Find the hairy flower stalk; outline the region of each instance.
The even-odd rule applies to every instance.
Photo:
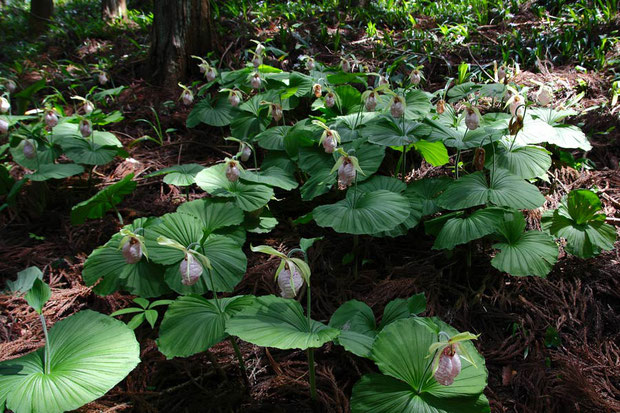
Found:
[[[130,237],[123,245],[121,249],[123,256],[128,264],[134,264],[140,261],[143,254],[141,245],[139,241],[136,237]]]
[[[239,179],[240,173],[237,161],[231,160],[227,162],[226,172],[225,172],[227,179],[231,182],[235,182]]]
[[[181,276],[181,281],[183,285],[190,286],[196,284],[200,278],[203,272],[203,268],[202,266],[191,253],[186,253],[185,258],[181,262],[179,268]]]
[[[449,345],[440,353],[437,369],[434,374],[435,380],[440,384],[446,386],[453,384],[455,379],[461,371],[461,361],[455,345]]]
[[[292,274],[289,269],[285,269],[280,272],[278,276],[278,284],[280,291],[280,295],[284,298],[292,298],[296,297],[304,282],[303,278],[301,274],[295,265],[291,264],[290,263],[290,267],[292,267]]]

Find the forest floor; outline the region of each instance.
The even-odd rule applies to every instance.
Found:
[[[313,207],[293,200],[284,204],[275,203],[273,213],[281,222],[270,234],[248,234],[248,243],[290,248],[302,237],[326,237],[310,255],[313,272],[313,313],[316,320],[326,321],[340,304],[352,298],[364,301],[379,315],[390,300],[424,292],[428,300],[426,315],[438,316],[456,328],[483,334],[476,344],[489,369],[489,386],[485,392],[494,412],[620,412],[620,242],[615,250],[586,261],[563,255],[547,278],[518,278],[497,272],[489,263],[489,245],[474,244],[470,267],[463,265],[468,250],[456,250],[451,254],[431,249],[433,241],[420,227],[397,239],[360,238],[367,262],[356,281],[340,259],[351,250],[352,240],[311,224],[298,227],[289,222]],[[78,410],[82,412],[175,412],[179,411],[296,412],[312,411],[308,395],[306,356],[303,351],[281,351],[240,343],[252,386],[245,392],[231,345],[225,341],[207,352],[189,358],[166,360],[154,344],[158,333],[144,325],[135,330],[141,346],[141,364],[121,383],[104,397]],[[87,307],[108,314],[129,305],[133,296],[117,293],[101,298],[82,282],[81,271],[87,255],[121,228],[113,214],[77,227],[70,224],[70,208],[89,196],[85,180],[77,178],[50,185],[27,185],[17,208],[0,215],[0,291],[5,281],[28,266],[37,266],[49,275],[53,295],[44,312],[51,324]],[[156,216],[175,211],[186,195],[156,178],[143,178],[148,173],[180,163],[212,164],[235,149],[223,143],[221,130],[212,128],[185,129],[187,109],[178,107],[168,113],[160,113],[163,129],[172,128],[179,130],[161,147],[148,142],[129,148],[131,158],[94,169],[95,188],[102,188],[133,170],[139,187],[122,202],[120,210],[126,221],[143,216]],[[577,118],[595,148],[587,156],[597,164],[597,170],[580,170],[556,164],[551,171],[557,200],[572,189],[597,187],[608,216],[620,221],[620,127],[617,115],[592,111]],[[372,362],[356,358],[331,343],[316,352],[320,412],[347,412],[352,385],[364,374],[375,370]],[[133,66],[116,67],[111,74],[116,83],[128,86],[112,106],[122,111],[126,119],[110,128],[126,147],[149,130],[135,120],[152,116],[149,107],[176,100],[179,92],[163,90],[137,76]],[[16,357],[41,346],[44,338],[37,317],[23,299],[0,293],[0,361]],[[272,277],[278,263],[246,249],[249,270],[233,294],[268,294],[277,292]],[[566,66],[541,73],[523,72],[518,82],[525,83],[544,77],[575,84],[580,77],[590,86],[582,108],[594,107],[610,87],[603,75],[578,73]],[[29,71],[46,70],[39,62],[58,59],[60,52],[51,44],[41,60],[30,62]],[[429,72],[429,90],[441,88],[442,67]],[[229,52],[231,59],[246,46],[237,42]],[[204,197],[204,192],[192,188],[190,199]],[[337,59],[323,50],[321,60]],[[221,378],[214,364],[225,371],[227,379]],[[351,37],[351,48],[362,38]],[[73,51],[73,59],[88,59]],[[433,171],[416,170],[416,177]],[[205,406],[219,406],[208,411]]]

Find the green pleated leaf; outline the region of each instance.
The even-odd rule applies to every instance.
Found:
[[[401,122],[390,117],[386,116],[375,120],[367,125],[361,132],[362,136],[366,137],[369,142],[379,145],[388,146],[406,146],[428,136],[430,132],[430,128],[425,124],[412,121]]]
[[[257,141],[259,146],[265,149],[272,150],[276,150],[281,151],[285,149],[284,144],[284,140],[286,136],[291,128],[291,126],[274,126],[262,132],[255,136],[255,141]]]
[[[23,294],[27,292],[31,289],[33,284],[36,279],[42,279],[43,274],[41,270],[37,267],[32,266],[18,272],[16,281],[7,280],[6,283],[9,290],[14,294]]]
[[[370,113],[366,112],[363,112],[358,114],[351,114],[334,118],[330,128],[335,130],[339,133],[342,143],[347,143],[360,138],[363,134],[361,132],[368,122],[380,115],[375,112]]]
[[[68,163],[70,164],[46,164],[40,165],[38,169],[34,173],[25,175],[24,177],[33,181],[45,181],[49,179],[63,179],[71,176],[80,174],[84,172],[84,168],[80,165]]]
[[[238,225],[242,223],[244,219],[243,211],[233,203],[215,199],[205,198],[183,203],[177,208],[177,212],[193,215],[201,220],[203,225],[203,229],[205,233],[209,234],[219,229]]]
[[[430,111],[432,107],[430,100],[427,94],[423,91],[419,89],[413,89],[408,92],[405,97],[406,101],[405,119],[412,120],[424,118]]]
[[[461,357],[462,369],[451,386],[443,386],[437,383],[432,375],[432,357],[427,357],[430,345],[439,341],[438,332],[443,331],[453,337],[459,332],[436,318],[408,318],[395,321],[387,326],[378,334],[372,349],[372,356],[383,375],[376,374],[364,376],[354,387],[351,402],[353,412],[366,412],[415,413],[423,411],[436,413],[489,412],[488,402],[483,398],[482,393],[487,383],[487,373],[483,359],[469,341],[461,344],[475,361],[476,367]]]
[[[254,296],[239,296],[227,298],[222,298],[217,302],[212,299],[208,300],[201,296],[191,295],[177,298],[168,308],[163,319],[157,344],[160,351],[169,359],[175,357],[187,357],[202,352],[225,339],[228,335],[225,330],[227,320],[233,315],[253,302]]]
[[[450,219],[444,224],[435,241],[432,249],[454,249],[455,246],[467,243],[485,236],[494,233],[504,217],[504,210],[497,208],[487,208],[476,211],[466,218],[459,217]]]
[[[90,138],[86,139],[82,138],[71,138],[73,139],[63,141],[62,146],[63,150],[67,157],[76,163],[90,165],[104,165],[112,161],[119,151],[118,147],[110,145],[102,145],[92,142]]]
[[[346,198],[334,204],[319,206],[313,210],[314,219],[319,226],[333,228],[336,232],[354,234],[372,234],[384,231],[389,231],[406,220],[410,213],[410,205],[407,199],[402,195],[385,190],[371,192],[355,191],[354,187],[347,191]]]
[[[191,246],[196,243],[199,245],[204,235],[204,228],[202,222],[198,217],[180,212],[166,214],[161,217],[157,224],[146,227],[145,232],[146,244],[151,260],[162,265],[170,265],[178,263],[185,258],[185,253],[178,249],[158,244],[157,239],[161,236],[177,242],[186,248]],[[201,252],[195,244],[192,248]]]
[[[205,169],[198,173],[195,179],[197,185],[207,192],[215,196],[234,198],[236,205],[244,211],[253,211],[265,206],[274,195],[273,190],[268,186],[260,184],[251,184],[240,182],[231,182],[226,178],[225,173],[226,165],[222,163]]]
[[[546,201],[544,197],[535,186],[503,169],[496,169],[495,173],[491,178],[491,183],[489,184],[483,172],[476,172],[462,177],[458,180],[452,182],[437,199],[438,204],[445,209],[454,210],[467,208],[479,205],[490,204],[518,209],[536,209]]]
[[[503,134],[503,130],[487,126],[481,126],[475,130],[468,130],[463,121],[457,128],[450,126],[444,124],[440,121],[425,117],[424,122],[433,129],[430,135],[433,140],[440,139],[447,147],[451,147],[462,150],[469,149],[485,145],[500,139]]]
[[[558,247],[550,235],[540,231],[525,231],[525,220],[520,212],[506,213],[498,231],[501,241],[492,246],[500,250],[490,263],[500,271],[506,272],[514,276],[536,276],[545,277],[552,269],[558,258]]]
[[[278,223],[278,221],[273,215],[271,211],[266,207],[260,210],[260,215],[255,212],[250,213],[246,212],[245,219],[243,223],[243,227],[250,233],[267,233],[272,231]]]
[[[277,187],[288,191],[297,188],[298,184],[293,175],[277,167],[271,167],[271,168],[259,171],[259,172],[243,170],[240,175],[241,180],[249,182],[263,184],[268,186]]]
[[[226,332],[258,346],[273,347],[280,349],[298,349],[317,348],[337,337],[340,331],[328,327],[321,323],[313,320],[309,323],[299,302],[292,299],[285,299],[270,295],[257,298],[253,303],[234,315],[228,322]]]
[[[70,123],[65,121],[58,124],[52,131],[51,141],[54,143],[60,145],[66,152],[66,145],[70,146],[75,140],[84,141],[85,140],[80,133],[78,124],[76,118],[73,118],[77,123]],[[99,146],[114,146],[121,149],[123,146],[116,136],[109,132],[95,130],[87,140]]]
[[[329,327],[335,328],[340,330],[340,335],[334,341],[338,344],[342,345],[346,350],[361,357],[369,357],[373,343],[377,333],[376,328],[376,324],[374,315],[370,307],[364,303],[356,300],[350,300],[341,305],[334,313],[329,322]]]
[[[6,398],[6,406],[16,413],[58,413],[74,410],[102,396],[127,376],[139,362],[139,345],[133,332],[123,323],[110,317],[89,310],[85,310],[56,323],[49,331],[50,361],[50,373],[46,374],[44,368],[44,353],[43,348],[20,358],[0,363],[0,407]]]
[[[410,201],[415,209],[420,211],[423,216],[435,214],[435,213],[440,211],[441,209],[437,202],[438,196],[451,184],[452,180],[445,177],[438,178],[425,178],[411,182],[405,191],[404,194]]]
[[[120,244],[123,237],[120,233],[116,233],[107,243],[93,251],[85,261],[82,276],[86,285],[91,286],[100,281],[95,290],[96,294],[107,295],[122,289],[139,296],[147,298],[160,296],[170,291],[163,279],[164,270],[162,266],[148,261],[144,255],[138,263],[128,264],[124,257],[120,248]],[[138,218],[130,225],[123,227],[139,235],[143,233],[139,228],[145,229],[155,224],[158,220],[143,218]]]
[[[183,165],[177,165],[159,170],[146,176],[146,178],[164,175],[164,183],[171,185],[183,187],[192,185],[194,182],[196,174],[204,169],[203,165],[195,164],[185,164]]]
[[[524,121],[524,126],[517,136],[517,142],[526,144],[549,143],[564,148],[576,148],[588,151],[592,149],[587,137],[579,128],[573,125],[567,125],[560,123],[566,116],[577,114],[571,111],[562,111],[558,112],[552,109],[540,108],[530,108],[527,111]]]
[[[397,320],[410,317],[412,315],[418,315],[426,310],[426,298],[424,293],[420,293],[410,297],[407,299],[395,299],[386,304],[379,328],[381,329],[393,322]]]
[[[549,217],[543,217],[543,227],[553,235],[559,238],[563,238],[567,240],[566,248],[568,252],[581,258],[588,258],[598,255],[604,250],[613,250],[616,237],[616,229],[605,222],[606,217],[602,211],[602,205],[597,195],[589,190],[581,189],[570,192],[567,198],[562,201],[556,211]]]
[[[36,170],[45,164],[52,164],[61,155],[62,151],[57,145],[50,146],[41,145],[34,141],[30,142],[36,149],[36,157],[33,159],[29,159],[24,156],[23,149],[26,141],[21,141],[18,146],[10,149],[11,156],[15,162],[24,167],[31,170]]]
[[[427,162],[433,166],[441,166],[447,164],[449,161],[449,157],[447,149],[443,143],[439,141],[435,142],[432,142],[424,140],[420,140],[413,144],[414,148],[422,155]]]
[[[33,283],[31,289],[26,293],[25,298],[29,305],[40,315],[44,306],[51,297],[51,290],[48,284],[41,280],[43,279],[36,278]]]
[[[233,117],[236,112],[229,102],[227,96],[221,96],[212,101],[208,98],[202,100],[195,105],[187,118],[186,125],[189,128],[193,128],[202,123],[212,126],[221,127],[229,125]]]
[[[275,166],[286,171],[289,174],[293,175],[297,169],[295,163],[284,151],[280,151],[270,150],[265,155],[263,161],[261,165],[261,169],[265,170]]]
[[[74,225],[81,225],[88,219],[95,219],[103,217],[107,211],[111,209],[122,201],[125,196],[132,193],[138,184],[133,180],[134,174],[130,173],[118,182],[103,189],[89,199],[74,206],[71,211],[71,223]]]
[[[512,149],[510,149],[511,144],[500,140],[500,144],[497,146],[495,156],[492,150],[487,150],[485,166],[487,169],[492,170],[495,161],[495,167],[505,169],[509,171],[513,174],[524,179],[531,179],[545,175],[548,170],[551,166],[551,161],[550,152],[541,147],[535,146],[518,146],[514,145]]]

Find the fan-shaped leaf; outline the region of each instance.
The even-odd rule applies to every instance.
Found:
[[[205,168],[201,165],[193,163],[193,164],[176,165],[159,170],[146,176],[147,177],[152,177],[161,175],[165,175],[163,180],[165,184],[183,187],[192,185],[194,182],[196,174]]]
[[[445,223],[440,231],[434,244],[432,249],[452,249],[458,245],[467,243],[485,236],[494,233],[504,216],[504,210],[497,208],[488,208],[476,211],[466,218],[452,218]]]
[[[137,184],[133,179],[134,175],[131,172],[118,182],[107,187],[100,191],[89,199],[74,206],[71,211],[71,221],[73,225],[82,225],[88,218],[95,219],[103,217],[106,211],[110,210],[116,205],[120,203],[125,196],[133,192]]]
[[[63,179],[71,176],[80,174],[84,172],[83,167],[79,165],[69,163],[71,164],[44,164],[39,166],[38,170],[31,174],[26,174],[24,177],[33,181],[44,181],[50,179]]]
[[[187,118],[186,125],[189,128],[193,128],[202,123],[212,126],[221,127],[229,125],[235,114],[235,110],[228,101],[227,96],[221,96],[212,101],[208,98],[202,100],[195,105]]]

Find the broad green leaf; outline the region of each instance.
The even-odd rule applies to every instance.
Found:
[[[292,126],[274,126],[262,132],[255,136],[254,140],[257,141],[259,146],[265,149],[272,150],[276,150],[281,151],[285,149],[284,144],[284,140]]]
[[[369,121],[380,115],[375,112],[371,113],[365,112],[360,113],[354,113],[347,115],[334,118],[330,128],[335,130],[339,133],[342,143],[350,142],[361,137],[361,131]]]
[[[51,290],[48,284],[47,284],[39,278],[36,278],[33,283],[31,289],[26,293],[25,298],[29,305],[40,315],[44,306],[51,297]]]
[[[498,226],[504,218],[504,211],[500,208],[485,208],[474,212],[469,216],[464,218],[458,217],[450,219],[444,224],[435,241],[432,249],[454,249],[455,246],[467,243],[493,233],[497,230]]]
[[[51,141],[61,146],[66,152],[66,146],[68,143],[70,147],[74,140],[85,141],[79,131],[78,118],[72,118],[73,124],[67,121],[63,121],[53,128],[52,132]],[[109,132],[95,130],[87,140],[99,146],[114,146],[121,149],[123,146],[116,136]],[[71,118],[65,118],[68,120]]]
[[[481,126],[475,130],[468,130],[463,121],[457,128],[446,125],[439,121],[429,118],[423,119],[432,129],[430,136],[430,140],[442,140],[446,147],[451,147],[462,150],[474,148],[483,145],[489,144],[501,138],[503,134],[503,130],[494,128],[487,126]]]
[[[187,118],[186,125],[189,128],[194,128],[201,123],[204,123],[211,126],[222,127],[230,124],[236,112],[229,102],[227,96],[221,96],[216,98],[213,103],[208,97],[195,104]]]
[[[452,180],[445,177],[441,177],[437,178],[425,178],[411,182],[405,191],[404,194],[411,202],[415,209],[420,210],[423,216],[432,215],[441,210],[437,202],[438,196],[451,184]]]
[[[223,340],[228,336],[225,331],[226,323],[231,316],[252,303],[255,297],[250,296],[239,296],[227,298],[222,298],[217,301],[194,295],[179,297],[170,305],[165,314],[160,329],[160,333],[157,342],[158,348],[167,358],[180,357],[187,357],[204,351]]]
[[[79,203],[72,208],[71,213],[71,223],[74,225],[81,225],[89,218],[93,219],[102,218],[106,212],[122,201],[125,196],[133,192],[136,187],[137,183],[133,180],[134,174],[130,173],[118,182],[103,189],[89,199]]]
[[[513,174],[524,179],[531,179],[545,175],[548,170],[551,166],[551,161],[550,152],[541,147],[535,146],[521,146],[515,145],[510,149],[511,145],[503,140],[499,142],[494,155],[492,150],[487,149],[485,167],[491,171],[494,167],[508,170]]]
[[[438,204],[446,209],[453,210],[468,208],[479,205],[490,204],[518,209],[536,209],[546,201],[544,197],[535,186],[499,167],[491,178],[491,184],[487,183],[487,178],[483,172],[476,172],[462,177],[458,180],[452,182],[437,199]]]
[[[285,299],[270,295],[257,298],[252,305],[248,306],[233,316],[228,322],[226,332],[258,346],[273,347],[280,349],[298,349],[317,348],[337,337],[340,332],[314,320],[308,321],[299,302],[292,299]]]
[[[33,284],[36,279],[42,279],[43,275],[42,271],[38,267],[32,266],[18,272],[16,281],[7,280],[7,286],[13,294],[23,294],[28,292],[32,288]]]
[[[286,171],[288,173],[292,175],[296,172],[297,168],[293,160],[290,159],[287,154],[283,151],[279,151],[269,150],[265,155],[263,161],[261,165],[261,169],[265,170],[275,166]]]
[[[154,262],[164,265],[170,265],[178,263],[185,258],[185,253],[178,249],[163,245],[160,245],[158,241],[159,237],[164,237],[179,243],[186,248],[192,247],[196,251],[200,252],[199,247],[204,235],[204,228],[201,219],[195,216],[180,212],[165,214],[157,223],[157,225],[148,226],[145,230],[146,245],[149,251],[149,255]]]
[[[546,277],[556,263],[558,256],[558,247],[551,236],[546,233],[536,230],[523,232],[525,227],[525,220],[520,212],[506,213],[504,219],[499,228],[500,241],[492,246],[500,250],[490,263],[500,271],[506,272],[514,276],[535,276]]]
[[[236,205],[244,211],[253,211],[265,206],[274,195],[273,189],[265,185],[259,184],[250,184],[239,182],[230,182],[226,177],[225,173],[226,165],[222,163],[205,169],[196,175],[195,181],[197,185],[207,192],[215,196],[227,197],[234,198]]]
[[[104,165],[112,161],[119,151],[118,147],[110,145],[101,145],[97,143],[93,143],[90,139],[78,138],[74,138],[63,141],[61,145],[67,157],[76,163],[90,165]]]
[[[380,190],[372,192],[355,191],[355,186],[347,191],[346,198],[334,204],[319,206],[313,210],[314,219],[319,226],[333,228],[336,232],[354,234],[372,234],[383,231],[389,231],[406,220],[410,213],[410,206],[408,200],[402,195],[385,190]]]
[[[414,148],[422,155],[427,162],[433,166],[441,166],[447,164],[449,161],[449,157],[447,149],[443,143],[439,141],[435,142],[432,142],[424,140],[420,140],[413,144]]]
[[[201,220],[203,225],[203,231],[208,234],[220,229],[241,224],[244,219],[243,211],[233,203],[209,198],[205,198],[183,203],[177,208],[177,212],[193,215]]]
[[[165,184],[183,187],[193,185],[196,174],[204,169],[203,165],[195,164],[185,164],[183,165],[177,165],[159,170],[146,176],[147,178],[161,175],[165,175],[163,180]]]
[[[412,315],[418,315],[426,310],[426,298],[424,293],[420,293],[410,297],[407,299],[394,299],[387,304],[384,310],[379,329],[381,329],[393,322],[397,320],[410,317]]]
[[[287,191],[297,188],[298,184],[293,175],[277,167],[271,167],[271,168],[259,171],[258,172],[243,170],[240,175],[241,180],[249,182],[262,184],[283,189]]]
[[[269,208],[265,207],[260,209],[260,213],[257,215],[257,211],[251,212],[246,212],[245,219],[243,223],[243,228],[251,233],[266,233],[270,232],[275,228],[278,223],[278,221],[273,215]]]
[[[342,345],[346,350],[361,357],[369,357],[374,340],[377,333],[376,329],[376,324],[374,315],[370,307],[364,303],[356,300],[350,300],[341,305],[334,313],[329,322],[329,327],[335,328],[340,330],[340,335],[334,341],[338,344]]]
[[[58,413],[74,410],[104,395],[129,374],[139,363],[140,348],[134,334],[123,322],[87,309],[56,323],[49,331],[50,363],[50,373],[46,374],[44,368],[44,348],[19,358],[0,363],[0,407],[5,397],[7,408],[17,413]]]
[[[388,146],[407,146],[421,139],[429,136],[431,129],[425,124],[412,121],[396,121],[388,116],[379,118],[372,122],[362,129],[361,134],[368,139],[369,142],[379,145]]]
[[[52,164],[61,155],[62,151],[57,145],[48,146],[39,144],[31,140],[31,144],[36,147],[36,156],[32,159],[28,159],[24,154],[23,149],[26,141],[21,141],[18,146],[10,149],[11,156],[15,162],[24,167],[31,170],[36,170],[45,164]]]
[[[430,100],[427,93],[419,89],[414,89],[407,92],[405,97],[406,101],[406,108],[404,117],[409,120],[414,120],[424,118],[430,111],[432,107]]]
[[[517,136],[517,141],[527,143],[525,144],[548,143],[564,148],[577,148],[588,152],[592,147],[585,134],[577,126],[563,124],[559,122],[567,116],[576,114],[576,112],[570,111],[562,111],[558,112],[552,109],[540,108],[530,108],[527,112],[524,121],[524,126]]]
[[[80,165],[70,163],[66,164],[42,164],[34,173],[25,175],[24,178],[34,181],[45,181],[51,179],[63,179],[71,176],[80,174],[84,172],[84,168]]]
[[[598,255],[604,250],[613,250],[616,237],[616,229],[610,225],[605,223],[606,216],[602,212],[602,205],[596,194],[586,189],[570,191],[567,199],[563,200],[551,216],[543,217],[542,226],[555,237],[567,239],[566,250],[570,253],[582,258],[588,258]]]

